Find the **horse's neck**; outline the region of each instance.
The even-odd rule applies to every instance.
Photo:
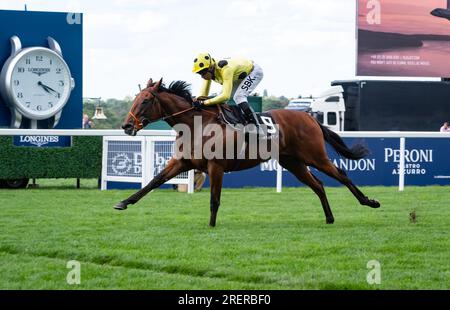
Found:
[[[193,121],[192,118],[192,111],[187,111],[186,113],[180,113],[187,110],[191,107],[191,104],[185,100],[185,99],[175,95],[166,94],[165,99],[161,104],[161,108],[165,115],[165,117],[172,115],[175,115],[174,117],[169,117],[165,120],[169,125],[173,127],[175,125],[179,123],[189,124]],[[176,115],[178,112],[180,114]]]
[[[166,115],[167,116],[177,114],[176,116],[167,118],[166,121],[172,128],[177,124],[185,124],[193,129],[194,124],[194,120],[196,116],[201,116],[201,121],[203,125],[213,123],[217,123],[218,112],[218,108],[215,106],[205,108],[201,113],[195,110],[186,111],[185,113],[176,114],[182,112],[191,108],[193,106],[183,98],[173,95],[169,95],[163,99],[167,99],[163,102],[161,107]]]

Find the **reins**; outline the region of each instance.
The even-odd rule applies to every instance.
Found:
[[[186,109],[157,119],[152,121],[150,121],[146,118],[142,119],[147,121],[146,125],[160,121],[163,121],[167,119],[187,112],[197,108],[193,107],[191,107]],[[135,125],[138,129],[142,129],[144,126],[143,121],[140,121],[130,110],[128,113],[133,119],[135,123]],[[154,97],[154,98],[159,100],[159,95],[153,91],[150,90],[150,92]],[[201,109],[205,112],[214,115],[216,115],[216,113],[207,110]]]

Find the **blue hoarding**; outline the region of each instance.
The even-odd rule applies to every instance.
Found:
[[[367,138],[362,141],[370,150],[370,154],[365,158],[358,160],[350,160],[340,156],[327,144],[327,150],[330,159],[335,165],[344,170],[354,183],[359,186],[374,186],[378,185],[389,186],[397,186],[399,182],[400,138]],[[405,185],[450,185],[450,137],[448,138],[407,138],[405,149]],[[230,188],[255,187],[276,187],[277,161],[271,160],[248,170],[226,173],[223,180],[223,186]],[[171,156],[171,152],[167,152],[167,147],[159,149],[156,147],[153,160],[159,171]],[[284,187],[304,186],[289,172],[284,170],[282,183]],[[328,186],[341,186],[339,182],[327,176],[311,167],[312,172]],[[356,138],[344,138],[345,143],[349,146],[356,142]],[[204,187],[209,186],[208,179]],[[121,188],[115,184],[114,188]],[[166,142],[169,144],[174,142]]]
[[[399,163],[400,159],[399,138],[367,138],[363,141],[372,152],[365,158],[358,160],[350,160],[338,155],[327,143],[327,149],[330,159],[335,165],[344,170],[356,185],[374,185],[395,186],[399,185]],[[450,139],[444,138],[407,138],[405,152],[405,185],[450,185]],[[232,187],[236,188],[256,186],[271,187],[276,187],[276,173],[277,163],[272,160],[248,170],[228,173],[224,175],[224,187]],[[289,172],[284,170],[282,184],[287,187],[303,185]],[[312,168],[312,172],[328,186],[340,186],[339,182]],[[352,138],[344,138],[345,143],[350,146],[358,139]]]

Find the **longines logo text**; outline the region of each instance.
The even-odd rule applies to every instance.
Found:
[[[36,146],[40,147],[49,143],[58,143],[59,141],[59,137],[57,136],[20,136],[19,142],[24,143],[29,143]]]
[[[28,68],[28,71],[38,75],[39,76],[40,76],[46,73],[50,72],[50,68]]]

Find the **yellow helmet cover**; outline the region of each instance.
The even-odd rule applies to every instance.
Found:
[[[210,55],[209,53],[200,53],[194,61],[194,65],[192,71],[193,73],[197,73],[202,70],[210,67],[214,64],[214,60]]]

